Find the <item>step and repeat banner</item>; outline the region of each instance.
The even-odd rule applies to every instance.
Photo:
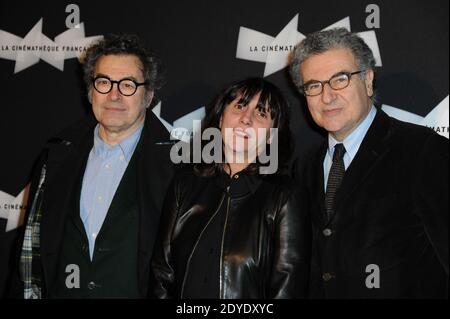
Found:
[[[321,142],[325,134],[312,123],[303,99],[291,84],[286,67],[288,57],[294,46],[310,32],[340,26],[361,34],[374,52],[377,62],[376,87],[380,104],[387,113],[402,120],[430,127],[448,138],[449,134],[449,25],[447,0],[412,0],[380,1],[366,0],[340,1],[332,0],[310,1],[295,0],[223,1],[181,1],[159,0],[146,1],[130,0],[120,2],[102,1],[42,1],[2,0],[0,4],[0,279],[0,297],[4,290],[8,276],[11,251],[22,220],[29,176],[34,162],[46,140],[59,131],[87,114],[90,109],[83,83],[79,58],[89,44],[109,33],[133,33],[139,35],[163,60],[166,70],[166,83],[159,96],[160,101],[153,109],[169,130],[192,129],[192,121],[203,117],[208,106],[220,90],[232,81],[250,76],[263,76],[281,88],[290,102],[292,127],[296,142],[296,152],[301,160],[308,149]]]

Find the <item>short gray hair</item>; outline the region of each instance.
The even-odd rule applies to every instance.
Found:
[[[311,56],[323,53],[329,50],[339,48],[345,48],[350,49],[358,64],[358,69],[364,71],[371,70],[375,71],[375,59],[371,50],[361,37],[360,37],[355,33],[350,32],[344,28],[333,28],[333,29],[311,33],[296,46],[291,57],[290,65],[289,69],[291,77],[294,83],[299,90],[302,90],[303,80],[300,73],[300,66],[305,60]],[[366,72],[362,72],[360,76],[363,80]],[[375,91],[371,98],[373,102],[375,98]]]

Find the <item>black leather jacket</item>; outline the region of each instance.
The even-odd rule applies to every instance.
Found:
[[[238,174],[228,179],[229,186],[223,185],[223,177],[199,177],[191,170],[179,172],[169,192],[161,219],[160,234],[156,244],[152,267],[156,282],[154,292],[158,298],[184,298],[183,291],[186,278],[189,274],[191,258],[204,230],[217,212],[224,207],[226,213],[220,249],[219,290],[220,299],[269,298],[302,298],[306,296],[309,272],[310,256],[310,222],[303,204],[301,195],[290,179],[273,176],[262,177]],[[250,191],[243,195],[233,196],[230,188],[235,178],[246,178],[250,183]]]

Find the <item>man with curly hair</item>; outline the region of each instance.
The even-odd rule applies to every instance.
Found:
[[[143,44],[136,35],[111,35],[92,45],[87,51],[83,63],[84,79],[86,83],[93,114],[49,140],[38,161],[33,179],[27,220],[17,259],[19,265],[14,286],[15,294],[27,298],[147,298],[150,277],[149,268],[163,198],[173,173],[173,165],[170,160],[169,133],[149,108],[155,100],[155,94],[161,86],[161,63]]]

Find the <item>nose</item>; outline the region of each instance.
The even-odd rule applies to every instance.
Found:
[[[323,103],[325,104],[329,104],[333,102],[335,100],[336,96],[335,92],[328,83],[325,83],[323,87],[323,89],[321,97]]]
[[[247,126],[251,125],[252,123],[252,116],[253,112],[251,108],[249,107],[247,107],[245,111],[245,112],[242,113],[240,120],[241,123]]]
[[[109,96],[112,101],[116,101],[120,99],[121,97],[121,93],[119,91],[118,87],[118,83],[113,83],[112,86],[110,93],[109,91]]]

